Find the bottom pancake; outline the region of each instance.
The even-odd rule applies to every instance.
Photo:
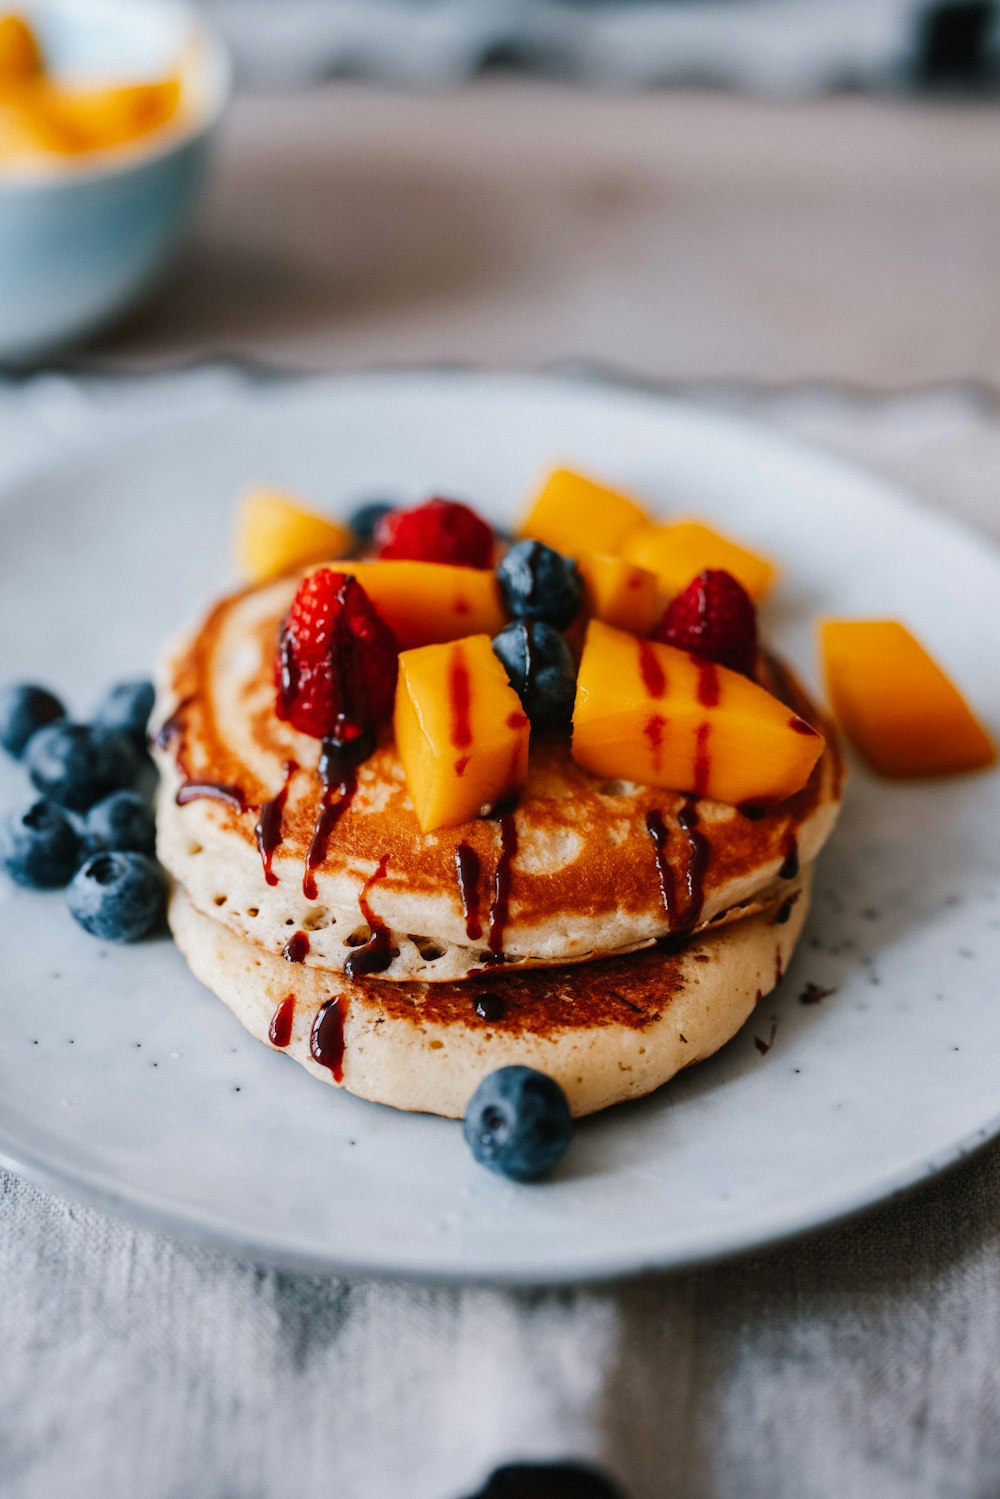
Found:
[[[481,1078],[498,1067],[518,1063],[542,1070],[560,1082],[575,1116],[585,1115],[653,1091],[685,1067],[709,1057],[731,1039],[786,968],[808,912],[812,867],[787,884],[781,900],[769,909],[695,938],[676,954],[654,949],[580,965],[489,974],[450,983],[400,983],[374,979],[353,982],[341,972],[288,962],[260,948],[198,911],[179,887],[172,897],[168,918],[175,938],[195,975],[225,1003],[255,1038],[286,1052],[323,1082],[338,1083],[359,1097],[407,1110],[461,1117]]]

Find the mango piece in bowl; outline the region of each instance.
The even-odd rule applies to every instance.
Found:
[[[771,561],[697,520],[676,520],[647,525],[631,531],[622,543],[622,555],[655,573],[665,591],[674,594],[681,592],[696,575],[706,569],[724,570],[734,576],[755,602],[759,601],[771,586],[777,575],[777,568]]]
[[[955,685],[905,626],[897,620],[854,619],[828,619],[820,623],[820,638],[827,689],[834,714],[852,744],[879,775],[894,778],[933,776],[983,768],[994,763],[997,754],[992,740]]]
[[[573,757],[596,774],[695,794],[726,803],[780,802],[804,786],[825,745],[823,737],[790,711],[788,707],[745,676],[671,646],[652,643],[591,620],[581,658],[573,720]]]
[[[310,510],[297,497],[283,490],[263,486],[250,489],[242,497],[237,514],[235,534],[235,549],[240,572],[248,581],[262,582],[296,567],[341,556],[349,550],[353,538],[348,527]]]
[[[577,564],[584,583],[585,610],[591,615],[614,627],[640,635],[648,634],[656,620],[659,610],[659,594],[658,581],[655,574],[620,557],[588,551],[578,555]]]
[[[576,558],[584,547],[602,553],[617,553],[626,534],[649,521],[646,513],[633,499],[570,470],[558,469],[550,474],[529,509],[519,530],[520,536],[540,541],[566,555]]]
[[[0,90],[9,85],[20,84],[43,75],[44,61],[40,46],[33,30],[26,20],[16,14],[2,14],[0,18]]]
[[[13,12],[0,16],[0,162],[18,163],[42,156],[71,157],[126,145],[161,128],[180,112],[182,89],[180,77],[174,73],[146,81],[123,80],[90,87],[64,81],[48,70],[42,48],[29,22]]]
[[[434,562],[387,559],[343,563],[343,569],[355,575],[383,620],[390,626],[403,650],[484,633],[491,636],[502,630],[506,616],[495,574],[482,569]]]
[[[394,720],[396,743],[418,820],[423,832],[471,820],[521,788],[527,774],[530,725],[486,634],[474,636],[406,651],[400,654]]]

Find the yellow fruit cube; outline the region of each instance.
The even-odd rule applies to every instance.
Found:
[[[575,557],[584,549],[616,554],[625,535],[648,521],[645,511],[631,498],[572,471],[558,468],[548,477],[530,508],[520,528],[520,535],[538,540],[567,555]]]
[[[492,636],[504,627],[506,616],[495,574],[490,570],[448,564],[400,559],[362,561],[343,564],[344,570],[354,574],[379,614],[393,630],[402,648],[406,649],[483,633]]]
[[[586,551],[577,558],[578,566],[584,582],[586,612],[612,626],[640,635],[648,635],[659,614],[658,580],[655,574],[623,558]]]
[[[261,582],[295,568],[322,560],[332,560],[344,554],[351,547],[352,537],[349,527],[308,510],[295,496],[275,488],[259,487],[248,490],[241,500],[236,523],[236,552],[240,572],[250,581]]]
[[[654,572],[665,590],[671,594],[679,593],[703,569],[719,569],[727,571],[740,582],[753,600],[758,601],[767,592],[778,574],[775,564],[700,522],[693,520],[679,520],[648,525],[632,531],[624,540],[620,551],[626,558]]]
[[[573,721],[573,757],[594,773],[695,794],[726,803],[782,801],[804,785],[824,748],[824,738],[768,692],[744,676],[673,647],[643,640],[594,621],[589,624],[580,665]]]
[[[474,636],[406,651],[400,654],[394,721],[396,743],[417,817],[423,832],[471,820],[520,788],[528,773],[529,723],[486,634]]]
[[[862,620],[828,619],[820,624],[821,646],[828,693],[835,715],[853,745],[877,772],[887,777],[900,778],[939,775],[982,768],[995,763],[996,749],[988,734],[954,684],[903,624],[894,620]]]

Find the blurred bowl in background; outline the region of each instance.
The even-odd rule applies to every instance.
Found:
[[[128,83],[180,71],[182,102],[170,122],[132,142],[70,158],[52,156],[0,170],[0,363],[25,364],[67,347],[122,314],[146,292],[181,241],[205,177],[211,140],[229,94],[230,66],[223,47],[197,10],[180,0],[15,0],[16,9],[38,33],[47,62],[55,74],[89,82]]]

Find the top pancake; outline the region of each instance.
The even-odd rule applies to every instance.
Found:
[[[597,778],[572,761],[565,740],[533,740],[528,780],[509,819],[484,819],[423,834],[415,818],[398,755],[388,735],[358,772],[356,792],[335,827],[306,894],[302,879],[324,793],[317,772],[320,745],[276,718],[273,661],[278,629],[298,580],[284,579],[224,598],[166,661],[156,724],[169,720],[156,752],[162,777],[158,823],[159,856],[197,908],[270,951],[279,952],[295,930],[309,936],[309,962],[337,969],[370,934],[369,913],[390,931],[394,955],[382,978],[450,981],[480,970],[488,961],[551,966],[621,952],[755,911],[773,898],[776,884],[813,860],[832,828],[839,805],[841,766],[833,731],[787,672],[772,662],[768,686],[827,735],[827,748],[804,789],[757,820],[728,805],[700,801],[697,831],[709,844],[704,877],[695,876],[691,831],[677,818],[687,799],[670,791]],[[280,833],[269,884],[255,831],[261,808],[288,786],[284,807],[271,819]],[[662,818],[674,897],[665,901],[647,816]],[[455,857],[463,846],[473,852],[480,871],[465,884],[479,902],[479,923],[463,904]],[[178,806],[176,793],[185,782],[231,788],[228,801],[201,794]],[[495,887],[515,839],[506,922]]]

